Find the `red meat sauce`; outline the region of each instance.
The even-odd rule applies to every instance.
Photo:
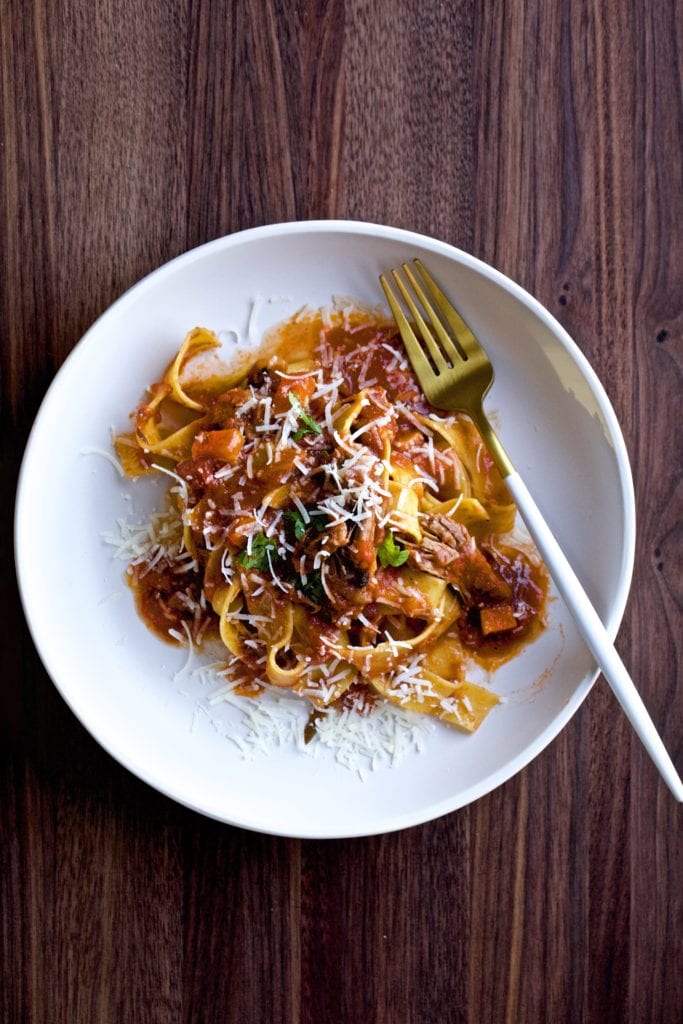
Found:
[[[262,445],[253,452],[249,478],[245,480],[247,460],[237,433],[246,425],[235,413],[250,397],[249,383],[258,386],[267,374],[275,384],[274,368],[287,370],[288,360],[278,358],[302,347],[330,375],[342,376],[341,400],[365,388],[379,391],[390,405],[405,404],[413,413],[443,415],[426,401],[408,362],[396,327],[369,318],[325,327],[320,320],[283,325],[268,346],[268,356],[254,366],[240,385],[221,391],[214,382],[198,381],[185,389],[206,407],[205,434],[216,436],[207,444],[199,434],[190,458],[176,465],[176,471],[187,483],[192,511],[192,530],[199,541],[208,522],[236,552],[244,546],[245,531],[252,523],[251,516],[240,516],[226,510],[257,508],[294,468],[293,463],[314,464],[334,455],[330,440],[322,436],[309,440],[302,452],[284,448],[268,464]],[[518,550],[488,549],[484,537],[479,544],[503,586],[505,597],[473,592],[465,597],[462,614],[453,628],[466,649],[485,663],[505,661],[541,630],[547,590],[546,572]],[[129,569],[129,582],[135,592],[139,615],[158,636],[175,643],[168,630],[183,635],[186,627],[195,642],[217,634],[217,618],[210,606],[211,594],[219,581],[204,577],[204,571],[178,573],[174,566],[162,563],[150,570],[143,565]],[[427,476],[434,468],[424,450],[424,436],[400,410],[392,438],[393,457],[413,463]],[[280,377],[273,394],[273,412],[289,409],[291,393],[307,406],[314,419],[323,422],[325,398],[308,402],[316,384],[310,376],[294,381]],[[499,632],[482,630],[482,611],[498,609],[514,611],[515,626]],[[489,495],[507,493],[483,445],[477,458]],[[371,600],[381,601],[385,589],[388,594],[395,571],[388,567],[375,575]],[[457,483],[455,476],[449,485],[448,452],[442,453],[436,482],[447,491]],[[326,619],[309,610],[311,638],[324,635]],[[225,480],[215,474],[227,457],[241,470]],[[314,504],[318,496],[315,477],[306,479],[306,504]],[[381,450],[381,440],[372,429],[363,436],[367,447]],[[207,607],[197,614],[203,588]],[[221,460],[209,445],[222,445]],[[200,550],[200,561],[206,561],[206,553]]]
[[[200,573],[192,571],[180,573],[168,562],[163,561],[151,568],[144,563],[129,567],[126,580],[134,593],[138,613],[148,628],[160,638],[174,645],[180,642],[168,631],[172,631],[184,639],[188,629],[193,642],[198,644],[203,641],[217,636],[218,619],[208,603],[204,609],[201,602],[203,581]]]
[[[462,643],[477,659],[486,664],[498,664],[509,659],[523,646],[535,638],[543,627],[543,613],[547,599],[548,577],[542,565],[537,564],[520,551],[503,547],[490,550],[482,540],[482,547],[489,563],[508,590],[508,595],[502,600],[483,593],[474,593],[465,600],[462,614],[456,622],[457,631]],[[512,609],[516,624],[513,628],[484,635],[482,629],[482,614],[489,610],[494,611],[498,608]]]

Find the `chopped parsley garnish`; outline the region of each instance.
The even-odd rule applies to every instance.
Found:
[[[325,530],[327,521],[325,515],[309,514],[309,523],[305,521],[302,513],[297,510],[286,510],[284,514],[287,521],[291,526],[296,540],[301,540],[304,536],[307,530],[314,529],[316,533],[320,533]]]
[[[322,428],[303,407],[298,397],[291,390],[288,395],[289,402],[296,413],[299,421],[302,425],[292,434],[293,440],[298,442],[302,437],[308,434],[319,435],[322,433]]]
[[[266,537],[264,533],[253,536],[251,547],[251,554],[249,554],[246,547],[235,556],[235,561],[241,566],[246,569],[253,569],[265,571],[269,569],[268,551],[275,553],[277,550],[277,544],[275,539]]]
[[[324,601],[326,596],[323,586],[320,572],[314,572],[307,575],[306,583],[303,583],[301,577],[298,577],[296,584],[298,590],[306,597],[316,604],[321,605]]]
[[[409,556],[409,551],[401,546],[396,542],[392,531],[389,531],[377,550],[378,557],[381,565],[385,567],[390,566],[397,567],[403,565],[407,560]]]
[[[284,514],[286,519],[292,527],[295,539],[300,540],[305,534],[307,529],[307,525],[304,520],[302,514],[296,510],[287,510]]]

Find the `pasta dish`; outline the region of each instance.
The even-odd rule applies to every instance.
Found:
[[[153,554],[133,560],[126,571],[144,621],[164,639],[200,646],[210,638],[220,640],[238,693],[256,697],[268,686],[288,689],[311,702],[313,720],[333,706],[369,713],[381,701],[433,716],[465,731],[474,731],[499,699],[489,688],[466,681],[467,665],[496,666],[534,638],[541,627],[548,579],[535,551],[514,537],[515,508],[470,419],[429,407],[409,366],[395,324],[358,309],[303,312],[275,332],[250,366],[230,370],[217,361],[218,336],[203,327],[189,332],[175,358],[133,415],[133,429],[115,438],[116,453],[128,477],[159,473],[169,478],[168,542]]]

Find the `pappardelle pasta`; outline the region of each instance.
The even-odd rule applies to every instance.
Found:
[[[492,667],[514,654],[542,628],[548,577],[533,549],[514,540],[515,507],[471,420],[430,408],[410,368],[394,323],[355,308],[302,313],[277,330],[250,366],[232,371],[210,360],[221,344],[215,334],[201,327],[190,331],[173,361],[134,414],[134,430],[116,437],[115,448],[127,476],[156,473],[169,476],[169,544],[127,568],[140,613],[148,625],[163,637],[200,645],[210,637],[219,638],[231,663],[239,663],[237,693],[256,697],[267,685],[286,688],[311,702],[314,716],[333,706],[369,713],[380,700],[436,717],[462,730],[474,731],[499,699],[489,688],[466,681],[466,668],[475,660]]]

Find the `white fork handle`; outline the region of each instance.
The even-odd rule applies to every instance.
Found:
[[[669,788],[678,801],[683,801],[683,784],[642,700],[596,611],[523,481],[516,471],[505,477],[505,482],[513,497],[520,513],[565,603],[572,614],[587,645],[632,725]]]

